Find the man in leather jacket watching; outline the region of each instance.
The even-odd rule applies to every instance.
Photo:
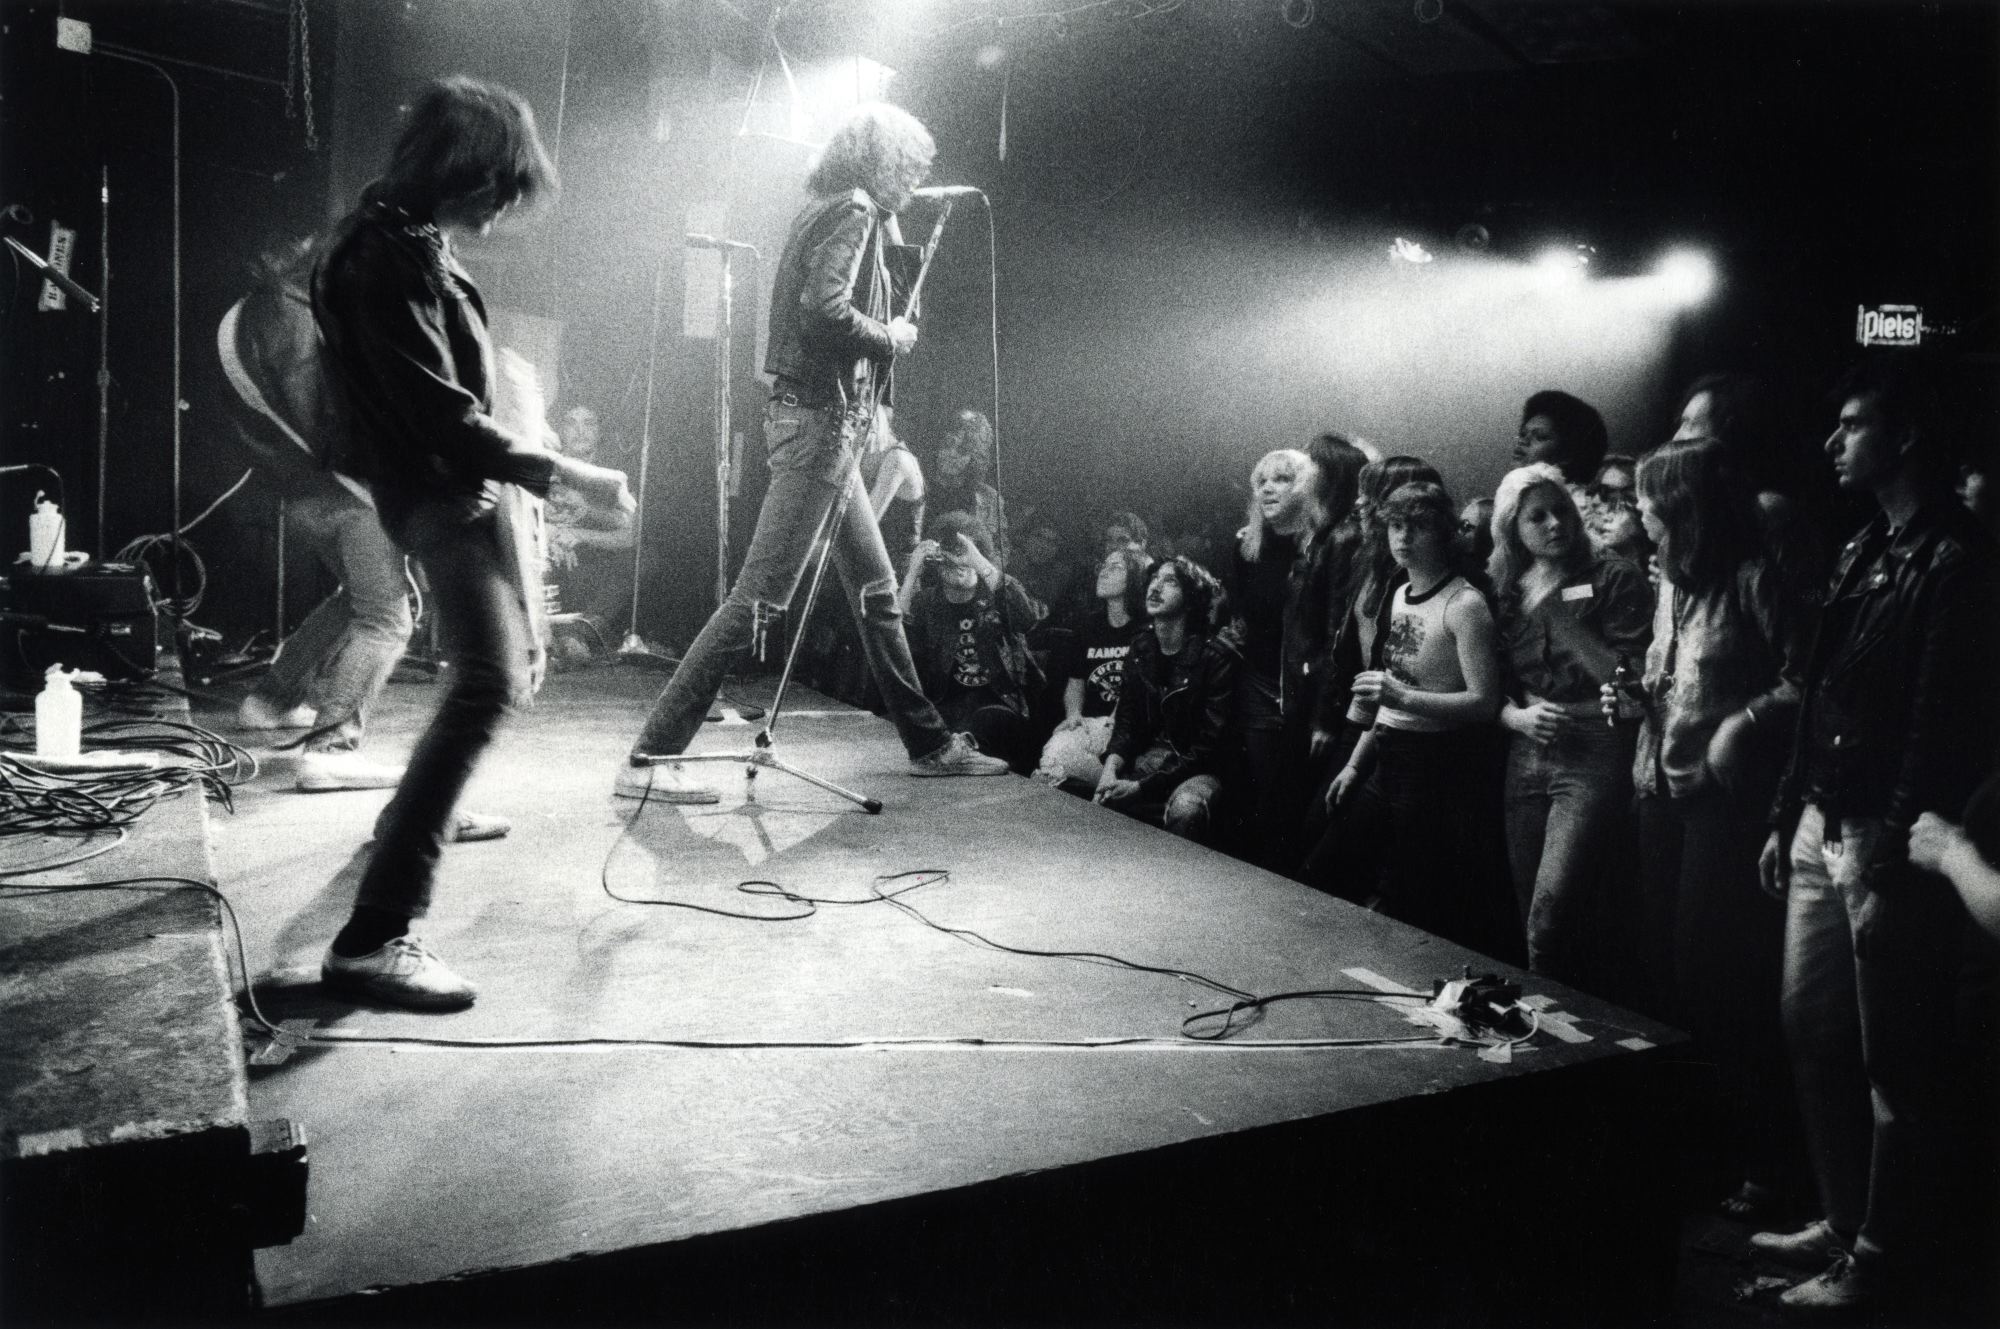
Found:
[[[1199,842],[1210,832],[1220,791],[1220,749],[1231,714],[1241,651],[1225,632],[1216,632],[1212,624],[1226,616],[1224,591],[1215,577],[1183,555],[1159,563],[1149,580],[1145,604],[1152,625],[1134,638],[1125,666],[1109,744],[1094,801]]]
[[[1948,1173],[1968,1171],[1954,1096],[1982,1037],[1953,1036],[1953,991],[1971,938],[1966,911],[1949,884],[1907,861],[1908,830],[1923,812],[1959,818],[1993,751],[1995,550],[1975,520],[1954,500],[1931,393],[1914,363],[1865,361],[1841,383],[1838,425],[1824,445],[1842,490],[1872,496],[1879,511],[1841,551],[1805,668],[1797,727],[1759,868],[1766,888],[1787,898],[1783,1015],[1824,1217],[1800,1232],[1758,1234],[1752,1244],[1771,1257],[1823,1271],[1782,1296],[1785,1308],[1806,1315],[1899,1307],[1919,1285],[1938,1286],[1946,1239],[1968,1235],[1951,1201]]]
[[[774,382],[763,422],[770,480],[744,564],[726,600],[715,610],[660,693],[613,788],[618,795],[682,803],[714,803],[719,797],[674,764],[655,765],[655,759],[683,753],[699,729],[724,677],[789,605],[812,553],[816,532],[846,489],[848,499],[830,549],[876,683],[916,776],[999,775],[1007,763],[980,753],[967,735],[952,733],[920,688],[903,627],[894,571],[854,461],[861,428],[872,422],[876,405],[889,405],[892,362],[915,347],[918,330],[908,318],[893,315],[888,249],[894,240],[894,214],[908,203],[928,172],[935,148],[927,129],[901,109],[876,103],[859,108],[836,130],[807,177],[811,199],[794,220],[774,277],[766,367]]]

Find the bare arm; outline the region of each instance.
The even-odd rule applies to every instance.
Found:
[[[1459,691],[1439,692],[1410,688],[1386,670],[1367,671],[1356,677],[1355,694],[1412,714],[1465,727],[1492,722],[1498,713],[1502,695],[1493,619],[1483,599],[1476,593],[1461,592],[1446,610],[1445,625],[1452,635],[1465,687]]]

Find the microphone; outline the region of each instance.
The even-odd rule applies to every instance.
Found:
[[[686,233],[685,242],[689,247],[708,249],[757,253],[757,249],[753,244],[721,238],[703,233]]]
[[[983,196],[983,191],[976,186],[964,185],[950,185],[946,186],[927,186],[918,188],[912,191],[912,197],[930,199],[948,199],[978,195]]]

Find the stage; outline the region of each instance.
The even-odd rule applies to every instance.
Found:
[[[883,800],[879,817],[780,774],[704,765],[725,796],[710,808],[613,800],[611,780],[660,676],[621,666],[556,676],[480,767],[466,806],[514,818],[509,839],[449,848],[426,940],[482,989],[470,1012],[428,1017],[328,1000],[315,985],[320,953],[345,914],[383,791],[304,795],[291,790],[290,759],[261,747],[263,774],[204,815],[215,880],[239,914],[264,1013],[326,1039],[246,1070],[226,1033],[179,1052],[215,1080],[212,1135],[240,1155],[258,1123],[287,1122],[307,1147],[303,1233],[254,1252],[255,1317],[298,1323],[1075,1321],[1470,1323],[1630,1322],[1671,1304],[1677,1234],[1671,1139],[1678,1034],[1583,995],[1519,975],[1541,1028],[1511,1050],[1443,1044],[1403,994],[1490,963],[1438,940],[1024,779],[913,780],[887,722],[802,692],[777,731],[783,756]],[[186,892],[164,941],[154,905],[93,894],[10,906],[52,939],[76,935],[51,912],[69,907],[116,921],[126,954],[174,965],[190,1012],[227,1011],[220,960],[234,945],[211,900]],[[139,992],[100,1012],[95,958],[60,955],[63,999],[31,973],[37,1011],[151,1047],[157,999]],[[157,808],[111,871],[201,874],[203,818],[188,797]],[[1182,1037],[1183,1020],[1229,1001],[1191,974],[1252,994],[1350,988],[1361,996],[1277,1004],[1217,1042]],[[435,700],[435,684],[398,681],[387,693],[368,746],[386,759],[405,752]],[[32,1040],[20,1057],[52,1129],[70,1109]],[[743,749],[756,730],[734,717],[703,729],[696,751]],[[145,1208],[154,1229],[173,1229],[176,1189]],[[118,1156],[77,1140],[79,1158],[120,1177]],[[226,1303],[226,1243],[201,1318]],[[234,709],[218,700],[193,718],[229,733]]]
[[[1506,1064],[1433,1042],[1327,1047],[1259,1046],[1273,1040],[1391,1040],[1426,1034],[1393,999],[1283,1004],[1220,1044],[1181,1039],[1182,1020],[1227,1000],[1183,978],[1007,953],[937,931],[886,903],[822,907],[809,919],[755,922],[614,899],[671,901],[771,918],[803,907],[737,887],[755,878],[800,895],[853,901],[949,872],[899,898],[932,920],[1018,948],[1094,952],[1200,973],[1249,992],[1428,985],[1483,962],[1446,944],[1023,779],[912,780],[887,722],[804,693],[777,732],[786,757],[883,800],[880,817],[769,771],[748,800],[739,767],[701,767],[725,792],[713,808],[612,800],[612,776],[659,676],[619,668],[558,676],[483,765],[466,805],[515,819],[509,840],[451,848],[425,938],[483,989],[471,1012],[425,1017],[328,1001],[311,985],[322,947],[344,914],[380,793],[300,794],[284,790],[278,763],[213,825],[218,878],[242,912],[268,1013],[346,1037],[566,1043],[531,1048],[376,1044],[313,1047],[250,1075],[251,1116],[298,1122],[309,1136],[311,1182],[305,1235],[256,1256],[263,1304],[307,1318],[973,1317],[1275,1316],[1397,1304],[1395,1290],[1346,1267],[1390,1251],[1398,1285],[1419,1275],[1403,1237],[1432,1228],[1437,1266],[1402,1288],[1409,1307],[1468,1305],[1524,1276],[1503,1262],[1557,1234],[1530,1230],[1549,1205],[1570,1229],[1591,1197],[1493,1191],[1530,1161],[1590,1155],[1560,1164],[1653,1233],[1620,1264],[1625,1276],[1661,1287],[1672,1274],[1672,1206],[1636,1204],[1666,1160],[1640,1143],[1648,1064],[1673,1033],[1544,983],[1545,1029]],[[397,685],[370,746],[402,751],[431,702],[425,686]],[[744,747],[754,729],[731,721],[706,727],[696,751]],[[1518,1213],[1518,1235],[1490,1231],[1489,1203]]]

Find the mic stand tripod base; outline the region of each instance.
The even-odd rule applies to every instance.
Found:
[[[636,764],[646,766],[724,762],[739,763],[744,766],[746,779],[754,782],[759,769],[769,769],[797,778],[855,804],[871,816],[882,812],[883,804],[878,800],[832,782],[792,765],[775,755],[768,730],[758,733],[755,748],[747,752],[683,754],[641,757]]]

